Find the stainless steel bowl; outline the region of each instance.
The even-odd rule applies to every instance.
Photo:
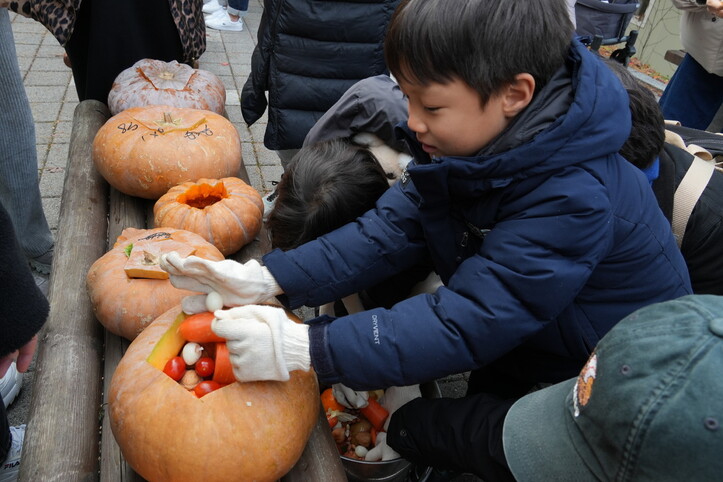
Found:
[[[375,481],[394,482],[402,482],[407,480],[412,466],[411,462],[401,458],[385,461],[372,462],[354,459],[345,456],[341,456],[342,461],[347,477],[350,482],[371,482]],[[436,382],[421,384],[420,389],[423,397],[428,398],[441,398],[441,390]],[[424,480],[424,477],[415,480]]]

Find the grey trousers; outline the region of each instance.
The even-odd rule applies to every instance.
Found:
[[[42,207],[38,175],[38,162],[36,148],[35,127],[29,103],[19,68],[8,11],[4,8],[0,8],[0,87],[0,156],[0,200],[10,215],[23,251],[28,258],[38,257],[52,248],[54,241]]]

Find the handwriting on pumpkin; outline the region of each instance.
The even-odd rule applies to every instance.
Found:
[[[120,132],[123,134],[130,131],[134,131],[138,129],[139,125],[132,122],[127,122],[129,123],[123,123],[117,126],[117,128],[122,131]]]
[[[207,124],[206,124],[204,129],[200,131],[186,131],[184,135],[184,137],[190,140],[195,140],[199,137],[203,135],[204,136],[211,136],[213,135],[213,131],[209,128]]]

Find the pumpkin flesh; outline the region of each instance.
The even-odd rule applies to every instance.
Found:
[[[232,383],[199,398],[162,372],[157,366],[167,361],[178,347],[176,337],[167,334],[177,329],[180,305],[166,312],[145,329],[131,344],[118,365],[111,381],[108,404],[112,431],[128,463],[143,477],[156,482],[193,480],[216,481],[240,480],[275,481],[289,471],[300,457],[318,417],[319,409],[318,385],[313,372],[293,371],[289,382],[272,382]],[[158,355],[151,365],[153,354]]]

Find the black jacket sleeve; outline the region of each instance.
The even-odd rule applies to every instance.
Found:
[[[23,253],[17,240],[11,220],[5,208],[0,204],[0,265],[0,356],[4,356],[18,349],[27,343],[40,329],[46,320],[49,310],[49,305],[47,300],[35,283],[27,260]]]

